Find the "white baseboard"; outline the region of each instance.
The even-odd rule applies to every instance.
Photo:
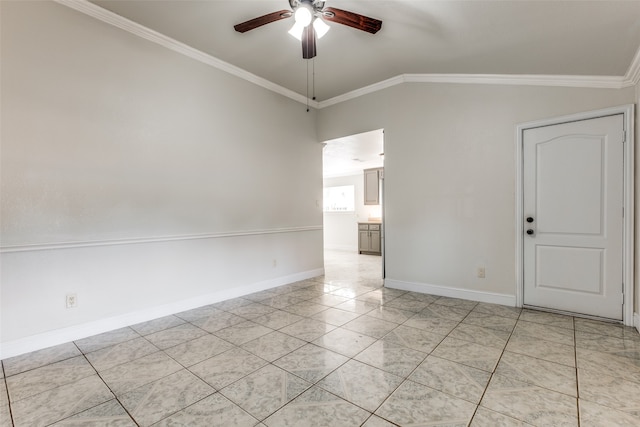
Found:
[[[390,279],[385,279],[384,284],[385,287],[435,295],[469,300],[515,307],[516,305],[516,295],[511,295],[503,294],[480,291],[442,286],[422,283],[408,282]]]
[[[117,316],[98,320],[78,325],[46,332],[4,343],[0,343],[0,360],[57,345],[113,330],[207,305],[295,282],[323,275],[324,267],[295,274],[250,284],[196,297]]]

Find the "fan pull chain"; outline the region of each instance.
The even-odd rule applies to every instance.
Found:
[[[307,68],[306,77],[306,98],[307,106],[306,111],[308,112],[310,111],[309,106],[309,62],[307,59],[306,64]]]
[[[311,60],[313,61],[312,66],[312,100],[316,101],[315,88],[315,57]]]

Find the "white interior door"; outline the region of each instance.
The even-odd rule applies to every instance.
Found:
[[[523,242],[524,290],[524,305],[547,308],[618,320],[622,319],[623,262],[624,150],[624,115],[618,114],[611,116],[527,129],[523,133],[523,194],[524,231]]]

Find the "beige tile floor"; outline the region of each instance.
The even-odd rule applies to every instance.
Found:
[[[325,276],[253,294],[5,360],[0,371],[0,426],[35,426],[286,426],[377,427],[398,425],[427,426],[640,426],[640,335],[632,328],[564,316],[382,288],[379,257],[327,252]]]

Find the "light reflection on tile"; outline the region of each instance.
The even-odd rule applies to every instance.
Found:
[[[303,340],[310,342],[335,329],[337,327],[324,322],[309,318],[304,318],[304,319],[281,329],[280,332],[284,333]]]
[[[415,315],[415,313],[410,311],[384,306],[380,306],[380,307],[370,312],[366,315],[376,318],[381,319],[399,324],[402,324]]]
[[[393,343],[425,353],[429,353],[434,350],[443,339],[444,336],[419,329],[401,325],[392,331],[383,338],[383,341],[387,343]]]
[[[307,381],[315,383],[347,361],[347,357],[312,344],[307,344],[299,349],[275,361],[274,364],[279,367],[298,376]]]
[[[349,357],[352,357],[363,350],[376,341],[375,338],[356,332],[341,328],[338,328],[313,341],[313,343],[319,346]]]
[[[378,368],[398,376],[406,377],[426,358],[427,354],[392,342],[387,342],[383,340],[379,340],[357,355],[354,359]]]
[[[360,316],[360,314],[348,311],[338,309],[334,308],[330,308],[314,315],[310,317],[312,318],[335,326],[341,326]]]
[[[323,379],[317,385],[322,388],[369,411],[375,411],[378,407],[402,382],[402,378],[381,370],[357,361],[351,360]]]
[[[390,322],[366,315],[363,315],[344,325],[343,328],[356,332],[357,332],[376,338],[381,338],[398,326],[396,323]]]

